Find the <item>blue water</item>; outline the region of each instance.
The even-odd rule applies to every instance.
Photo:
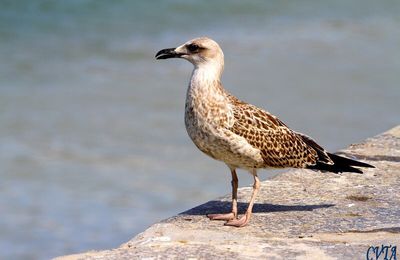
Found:
[[[160,49],[179,45],[192,38],[207,35],[218,41],[225,52],[226,64],[223,82],[228,90],[242,99],[265,108],[278,116],[291,127],[314,137],[320,144],[333,151],[381,132],[399,123],[400,77],[400,5],[399,1],[225,1],[110,1],[88,0],[53,1],[0,1],[0,259],[41,259],[93,249],[115,248],[155,222],[211,199],[230,192],[229,173],[224,165],[208,158],[199,152],[188,138],[183,125],[184,101],[191,65],[181,60],[155,61],[154,54]],[[252,180],[244,173],[240,173],[241,185],[250,185]],[[272,174],[265,171],[260,174],[265,179]]]

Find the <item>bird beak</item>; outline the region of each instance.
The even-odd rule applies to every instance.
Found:
[[[157,60],[161,59],[178,58],[185,54],[186,53],[178,52],[177,49],[179,48],[167,48],[169,49],[164,49],[159,51],[155,56],[155,57]]]

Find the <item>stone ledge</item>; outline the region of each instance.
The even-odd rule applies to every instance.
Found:
[[[219,198],[172,217],[154,225],[128,242],[113,250],[97,251],[60,257],[56,259],[172,259],[203,259],[218,258],[253,259],[365,259],[367,251],[370,246],[390,245],[399,247],[397,258],[400,254],[400,125],[382,134],[358,144],[354,144],[338,153],[362,160],[374,165],[376,169],[364,169],[364,174],[345,173],[341,174],[324,173],[307,170],[293,170],[283,173],[272,179],[263,182],[253,212],[253,216],[248,226],[241,228],[228,227],[217,221],[209,221],[205,214],[230,210],[230,195]],[[251,192],[251,187],[239,188],[239,210],[241,214],[245,211]]]

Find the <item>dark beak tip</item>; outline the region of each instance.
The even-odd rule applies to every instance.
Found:
[[[158,60],[159,59],[163,59],[161,58],[163,53],[164,53],[164,50],[161,50],[157,52],[155,56],[156,59]]]
[[[155,57],[157,60],[164,59],[179,57],[179,55],[175,52],[175,48],[169,48],[167,49],[163,49],[157,52],[155,56]]]
[[[157,55],[155,56],[156,60],[161,60],[169,58],[168,57],[168,56],[164,54],[159,54],[161,55]]]

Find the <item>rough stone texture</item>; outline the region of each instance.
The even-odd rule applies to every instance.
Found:
[[[209,213],[217,213],[230,210],[230,195],[211,201],[154,225],[117,249],[66,256],[58,259],[190,259],[228,258],[233,259],[365,259],[369,246],[394,245],[399,247],[396,258],[400,257],[400,126],[389,131],[343,150],[339,154],[359,159],[375,165],[376,169],[364,169],[364,174],[344,173],[340,175],[303,170],[291,170],[263,183],[254,208],[254,213],[249,225],[243,228],[226,227],[219,221],[210,221],[205,215]],[[239,188],[239,213],[244,212],[251,193],[251,187]]]

